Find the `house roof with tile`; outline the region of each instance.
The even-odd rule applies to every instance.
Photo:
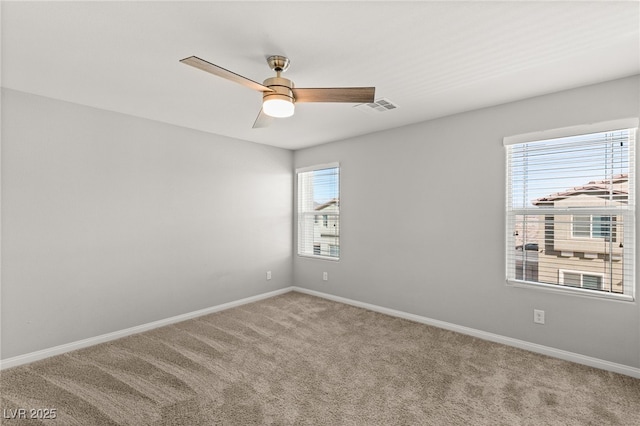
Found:
[[[316,204],[315,209],[317,211],[323,210],[328,207],[335,205],[336,205],[339,203],[339,199],[333,198],[335,199],[333,199],[321,204]]]
[[[556,201],[579,195],[590,195],[604,198],[612,196],[615,201],[626,201],[628,197],[629,187],[629,182],[628,174],[618,174],[607,180],[591,181],[584,185],[572,188],[533,200],[532,204],[538,206],[551,205]]]

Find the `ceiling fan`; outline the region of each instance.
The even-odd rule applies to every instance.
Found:
[[[267,57],[267,62],[270,68],[276,72],[276,77],[268,78],[261,84],[195,56],[184,58],[180,62],[240,84],[251,89],[262,92],[263,96],[263,103],[262,108],[252,128],[266,127],[271,121],[271,117],[280,118],[293,116],[296,102],[330,102],[353,103],[374,103],[375,87],[350,87],[328,88],[296,88],[291,80],[281,77],[281,73],[285,72],[291,63],[287,57],[276,55]]]

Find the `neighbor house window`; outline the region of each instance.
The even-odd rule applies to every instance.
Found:
[[[600,274],[596,275],[577,271],[573,271],[559,270],[559,276],[560,284],[575,287],[580,287],[595,290],[603,290],[604,275]]]
[[[508,284],[558,290],[596,296],[633,300],[635,273],[635,142],[638,124],[637,118],[517,136],[505,138],[507,169],[507,198],[506,202],[507,226],[506,266]]]
[[[297,169],[297,212],[298,230],[297,239],[298,255],[335,260],[339,260],[340,214],[340,169],[337,163]],[[319,216],[323,220],[318,220]]]
[[[608,238],[612,236],[611,228],[613,220],[615,223],[615,217],[610,216],[592,215],[573,215],[572,220],[572,234],[574,238]]]

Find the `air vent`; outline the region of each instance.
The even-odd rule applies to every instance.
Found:
[[[398,105],[385,98],[381,98],[372,103],[359,104],[353,107],[362,111],[371,113],[380,112],[384,112],[392,110],[398,108]]]

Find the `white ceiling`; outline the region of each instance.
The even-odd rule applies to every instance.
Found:
[[[2,2],[2,86],[22,91],[292,150],[461,112],[640,73],[639,2],[397,2],[85,2]],[[275,53],[288,56],[292,63],[286,75],[299,87],[376,86],[376,99],[384,97],[399,105],[398,109],[382,113],[364,113],[350,104],[298,104],[294,118],[280,119],[268,129],[251,129],[261,105],[261,93],[177,62],[193,54],[259,82],[273,75],[264,58]]]

